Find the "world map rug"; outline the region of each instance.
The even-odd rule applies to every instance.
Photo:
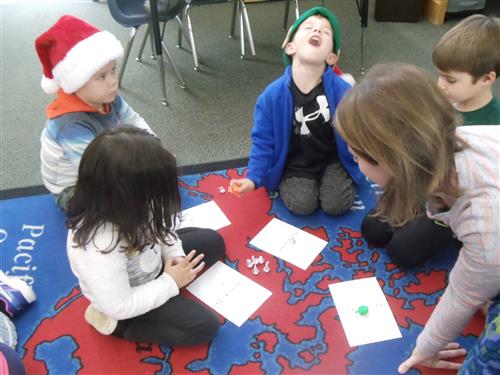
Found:
[[[457,256],[452,250],[441,252],[421,268],[401,269],[392,263],[383,249],[370,247],[360,234],[360,224],[365,214],[374,205],[375,195],[368,181],[359,186],[355,204],[347,214],[339,217],[329,217],[320,210],[309,216],[302,217],[291,214],[279,198],[271,199],[263,188],[239,198],[226,192],[231,178],[240,178],[246,171],[242,167],[184,175],[179,179],[183,210],[213,200],[226,215],[231,224],[218,230],[226,242],[227,255],[222,262],[273,293],[240,327],[220,315],[221,329],[209,344],[190,347],[171,347],[126,341],[99,334],[82,317],[89,302],[83,297],[67,260],[65,218],[48,193],[11,198],[2,193],[0,222],[1,269],[10,275],[20,277],[33,287],[39,298],[14,318],[18,336],[17,352],[21,355],[28,374],[175,374],[395,374],[400,363],[409,356],[416,340],[444,290],[448,274]],[[401,332],[402,338],[351,347],[348,343],[329,288],[330,284],[375,276],[380,285]],[[326,246],[307,269],[303,270],[252,246],[250,242],[274,217],[327,241]],[[458,340],[465,348],[471,347],[484,325],[484,318],[477,314]],[[252,256],[264,255],[269,262],[270,272],[255,275],[245,262]],[[411,374],[444,373],[423,368],[411,369]]]

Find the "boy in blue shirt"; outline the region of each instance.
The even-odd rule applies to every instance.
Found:
[[[312,214],[319,205],[329,215],[341,215],[351,207],[355,196],[355,183],[362,177],[344,141],[337,135],[332,122],[337,105],[350,86],[330,69],[337,61],[340,48],[340,36],[337,18],[325,7],[315,7],[304,13],[291,27],[283,45],[286,69],[283,75],[267,87],[257,100],[254,116],[254,126],[252,132],[252,145],[246,178],[230,181],[230,190],[238,196],[262,186],[272,191],[278,188],[284,203],[291,212],[300,215]]]
[[[37,38],[35,42],[35,47],[43,68],[42,89],[48,94],[57,94],[56,98],[47,108],[47,121],[41,136],[41,172],[44,185],[54,196],[58,205],[65,210],[74,191],[81,156],[89,143],[102,131],[122,125],[134,126],[152,132],[145,120],[134,111],[118,93],[118,80],[116,74],[116,61],[124,55],[121,43],[109,32],[100,30],[82,20],[72,16],[67,15],[60,18],[52,27]]]

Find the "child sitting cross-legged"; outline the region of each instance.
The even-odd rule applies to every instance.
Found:
[[[493,84],[500,73],[500,18],[476,14],[466,18],[444,34],[435,46],[432,53],[433,61],[439,72],[438,84],[463,119],[463,125],[500,125],[500,103],[492,91]],[[380,215],[374,216],[371,211],[364,219],[361,227],[363,235],[370,244],[385,247],[392,260],[400,266],[407,267],[420,266],[431,257],[443,250],[450,248],[458,250],[462,245],[448,225],[437,220],[433,220],[422,215],[403,226],[395,227],[389,225]]]
[[[192,282],[203,268],[211,265],[224,256],[225,246],[222,237],[212,229],[184,228],[175,231],[174,226],[180,207],[176,163],[172,154],[162,147],[160,140],[144,130],[131,127],[120,127],[100,133],[89,145],[83,153],[74,194],[69,203],[67,214],[68,237],[67,252],[72,270],[78,279],[83,294],[90,302],[84,318],[100,333],[134,341],[154,343],[171,346],[207,343],[219,329],[219,318],[203,305],[179,294],[181,288]]]
[[[65,211],[69,200],[73,194],[77,176],[78,166],[83,152],[95,136],[105,130],[126,124],[152,132],[146,121],[133,110],[120,95],[118,89],[119,84],[116,72],[117,61],[123,54],[123,48],[115,36],[71,15],[64,15],[54,25],[36,39],[35,46],[43,68],[42,89],[48,94],[56,94],[56,98],[47,108],[47,120],[41,136],[41,171],[43,183],[55,198],[58,205]]]

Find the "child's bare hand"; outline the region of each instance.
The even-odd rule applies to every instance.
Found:
[[[457,357],[461,357],[467,354],[465,349],[461,348],[458,343],[449,343],[435,356],[430,358],[423,356],[415,347],[410,357],[399,366],[398,371],[401,374],[405,374],[409,370],[416,365],[420,365],[432,368],[452,370],[457,370],[461,367],[461,363],[457,363],[449,360]]]
[[[196,253],[196,250],[192,250],[186,257],[179,259],[179,257],[173,258],[169,258],[166,263],[164,268],[164,272],[168,273],[175,281],[179,289],[187,285],[195,279],[197,275],[205,266],[205,262],[201,262],[201,261],[205,254],[200,254],[195,257]]]
[[[248,192],[255,190],[255,186],[254,182],[247,178],[242,178],[244,179],[233,179],[230,181],[229,188],[229,192],[238,197],[242,196],[243,195]]]
[[[172,257],[172,262],[173,260],[172,264],[175,265],[179,263],[184,259],[185,259],[185,256],[175,256],[177,257]]]

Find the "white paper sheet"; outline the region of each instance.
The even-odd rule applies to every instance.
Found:
[[[401,333],[383,292],[375,277],[360,279],[332,284],[328,285],[349,344],[351,347],[371,343],[383,341],[402,337]],[[360,315],[357,311],[360,306],[368,306],[368,313],[365,315]]]
[[[240,273],[219,261],[212,266],[192,283],[186,287],[192,294],[239,327],[271,296],[272,292],[266,289]]]
[[[188,227],[208,228],[210,229],[217,230],[231,224],[229,220],[221,209],[213,200],[190,208],[182,211],[179,218],[181,223],[177,227],[177,229]]]
[[[293,264],[301,269],[306,270],[317,256],[327,244],[326,241],[278,219],[274,218],[251,240],[250,245],[254,246],[284,260]]]

